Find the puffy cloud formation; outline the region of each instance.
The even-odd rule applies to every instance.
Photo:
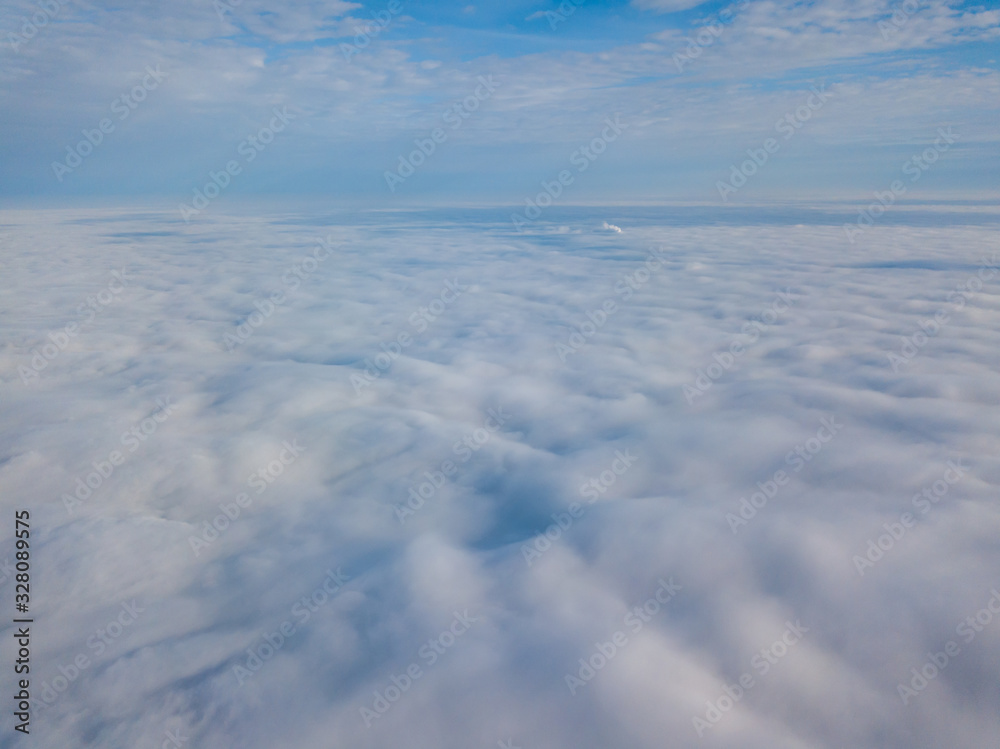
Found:
[[[339,213],[275,208],[229,214],[215,204],[191,223],[161,211],[6,211],[0,215],[3,335],[0,339],[0,501],[5,518],[26,507],[32,515],[32,736],[26,746],[119,747],[547,747],[976,747],[988,746],[1000,730],[998,552],[1000,284],[994,207],[893,205],[850,241],[859,211],[834,204],[785,209],[552,208],[517,233],[505,211]],[[5,521],[0,560],[14,560],[13,528]],[[13,660],[13,624],[3,625],[5,675]],[[628,232],[592,232],[604,216]],[[11,601],[14,582],[4,566],[3,599]],[[6,710],[0,730],[12,737],[15,718]]]

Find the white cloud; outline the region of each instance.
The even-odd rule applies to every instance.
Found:
[[[636,7],[642,10],[650,10],[659,13],[670,13],[689,9],[704,4],[705,0],[632,0],[632,4]]]
[[[380,173],[414,137],[440,124],[442,110],[474,91],[478,74],[491,74],[504,83],[454,137],[455,144],[427,170],[443,168],[450,176],[472,162],[457,147],[477,145],[477,172],[503,173],[512,164],[533,166],[542,150],[555,160],[564,138],[590,138],[592,128],[611,112],[621,112],[631,123],[630,139],[659,146],[644,148],[655,167],[669,176],[677,173],[674,157],[682,153],[709,165],[721,148],[742,153],[747,125],[769,129],[808,85],[806,81],[773,84],[776,75],[825,82],[846,95],[809,126],[812,138],[888,146],[921,137],[948,120],[985,143],[996,138],[996,72],[946,63],[933,53],[936,48],[994,38],[1000,28],[996,10],[960,12],[944,3],[928,3],[885,39],[877,23],[890,17],[890,4],[751,3],[698,56],[678,72],[673,56],[689,49],[685,28],[654,29],[645,42],[590,52],[568,51],[512,56],[484,56],[473,60],[421,59],[411,54],[411,40],[379,35],[362,53],[348,60],[337,45],[298,46],[275,55],[264,50],[262,41],[307,41],[325,37],[350,39],[364,19],[347,4],[300,3],[272,12],[247,1],[219,20],[210,4],[184,3],[164,16],[161,6],[84,14],[74,6],[3,66],[2,108],[11,114],[11,141],[22,145],[9,152],[8,182],[32,181],[45,190],[58,187],[47,167],[81,131],[107,116],[108,102],[135,84],[147,64],[162,64],[171,76],[93,163],[107,165],[75,174],[73,185],[100,185],[106,173],[129,171],[132,180],[156,172],[145,188],[187,192],[188,183],[206,173],[219,153],[230,152],[273,105],[290,105],[302,114],[298,156],[285,152],[281,163],[297,175],[324,168],[334,176],[330,184],[351,185],[362,172],[381,187]],[[39,106],[38,81],[54,93]],[[399,16],[392,22],[407,30],[411,21]],[[163,156],[144,146],[150,141],[161,145]],[[884,151],[860,155],[860,159],[884,158]],[[254,37],[239,34],[240,28],[253,29]]]
[[[566,209],[525,235],[506,229],[507,210],[454,221],[436,213],[368,214],[352,221],[272,204],[269,210],[225,214],[220,206],[186,227],[173,212],[4,212],[1,463],[2,511],[32,508],[34,613],[46,627],[33,652],[33,684],[51,683],[80,652],[93,660],[37,722],[45,745],[155,747],[178,728],[194,745],[231,746],[467,747],[513,737],[518,746],[606,747],[608,735],[638,747],[701,747],[691,721],[746,671],[756,683],[710,732],[722,746],[883,745],[982,747],[1000,728],[992,676],[1000,655],[1000,621],[987,626],[909,708],[897,697],[897,684],[988,602],[997,563],[996,351],[1000,274],[955,308],[948,295],[973,277],[994,236],[995,209],[892,209],[852,247],[841,228],[857,211],[832,204],[802,209],[615,209],[610,217],[630,235],[592,233],[594,209]],[[159,395],[170,395],[179,408],[72,517],[58,499],[152,410]],[[26,386],[17,371],[122,264],[136,280]],[[960,460],[970,472],[861,578],[852,560],[942,474],[949,460]],[[230,355],[221,341],[265,293],[290,288],[282,273],[331,233],[342,246]],[[754,318],[767,324],[762,335],[690,406],[683,393]],[[951,303],[949,323],[897,374],[886,357],[941,306]],[[629,642],[573,697],[563,679],[620,629]],[[725,518],[781,468],[792,478],[736,535]],[[358,713],[415,661],[422,675],[369,730]],[[522,550],[576,501],[587,508],[529,568]],[[233,671],[287,620],[296,630],[242,687]],[[244,491],[254,499],[199,557],[189,542]],[[635,633],[624,619],[671,576],[683,589]],[[100,653],[86,643],[133,597],[144,613]],[[555,350],[609,298],[619,306],[564,364]],[[413,340],[359,396],[350,382],[402,332]],[[799,619],[809,632],[763,675],[752,659]],[[302,620],[294,607],[340,565],[351,581]],[[844,428],[796,471],[790,459],[831,415]],[[419,654],[466,609],[478,620],[430,661]],[[401,524],[394,510],[425,482],[439,484],[414,516]],[[763,317],[777,290],[791,288],[796,301],[776,319]],[[271,466],[284,440],[297,440],[305,452],[288,467]],[[444,308],[431,307],[447,280],[470,287]],[[510,415],[486,440],[474,436],[497,407]],[[611,475],[617,450],[638,456],[631,468]],[[606,489],[591,505],[580,489],[593,478]],[[262,469],[274,480],[258,495],[247,482]],[[421,331],[410,319],[422,307],[435,318]],[[643,266],[650,247],[662,247],[663,265]],[[458,469],[443,480],[434,473],[449,459]],[[9,533],[0,545],[0,561],[14,550]]]

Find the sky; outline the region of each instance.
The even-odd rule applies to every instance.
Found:
[[[221,199],[286,197],[388,208],[424,204],[522,204],[571,165],[575,153],[600,138],[609,118],[623,126],[558,198],[566,203],[683,201],[720,204],[778,199],[866,199],[898,178],[908,160],[933,145],[943,127],[957,140],[905,198],[993,199],[1000,162],[998,139],[1000,11],[994,3],[935,0],[797,2],[762,0],[732,3],[656,0],[481,4],[290,0],[283,3],[182,0],[172,3],[3,0],[0,16],[0,197],[10,205],[139,200],[175,207],[188,202],[234,159],[239,170],[221,189]],[[718,186],[772,137],[778,146],[748,183],[731,194]],[[247,143],[262,132],[267,143]]]
[[[330,749],[618,749],[982,749],[1000,736],[1000,448],[1000,116],[1000,7],[947,0],[647,0],[479,3],[220,0],[0,0],[0,692],[11,695],[14,658],[30,650],[29,722],[7,707],[0,714],[0,745],[94,749]],[[30,596],[16,577],[15,511],[30,514]],[[29,597],[30,647],[19,643],[10,603]]]

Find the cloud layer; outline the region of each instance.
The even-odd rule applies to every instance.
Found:
[[[9,211],[3,212],[0,469],[3,510],[32,509],[36,686],[54,700],[37,713],[38,745],[159,747],[178,732],[193,746],[493,747],[500,741],[523,747],[687,746],[770,747],[981,747],[997,734],[1000,625],[989,612],[995,589],[998,465],[996,211],[979,206],[893,207],[850,243],[843,224],[857,225],[858,209],[819,205],[777,210],[551,208],[519,234],[505,211],[344,213],[286,208],[229,213],[214,205],[188,225],[173,211]],[[951,640],[961,651],[924,682],[914,678]],[[13,537],[6,536],[0,558],[13,556]]]

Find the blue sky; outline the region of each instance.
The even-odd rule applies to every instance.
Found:
[[[913,185],[908,197],[995,196],[1000,156],[998,45],[1000,16],[996,3],[916,2],[698,2],[680,0],[563,3],[522,2],[488,5],[464,2],[400,3],[394,14],[387,3],[243,0],[222,13],[208,0],[155,3],[14,2],[0,3],[0,193],[6,200],[125,199],[140,197],[182,202],[235,158],[242,168],[225,187],[223,201],[243,195],[327,196],[381,206],[455,202],[520,203],[568,165],[575,149],[600,135],[606,117],[620,116],[627,129],[560,198],[567,202],[721,201],[718,183],[774,134],[777,120],[803,106],[814,84],[833,94],[776,151],[731,201],[795,198],[864,199],[896,180],[908,159],[933,144],[940,127],[952,127],[958,141]],[[242,142],[272,121],[274,107],[285,107],[293,119],[249,164],[237,153]],[[386,177],[438,126],[447,136],[394,190]],[[121,120],[112,103],[135,89],[157,65],[165,77]],[[476,94],[480,75],[496,83],[452,130],[443,114]],[[105,118],[112,120],[99,144],[72,166],[82,138]],[[357,31],[379,13],[390,21],[353,52]],[[702,31],[728,7],[730,22]],[[687,48],[698,56],[678,66],[675,56]]]

